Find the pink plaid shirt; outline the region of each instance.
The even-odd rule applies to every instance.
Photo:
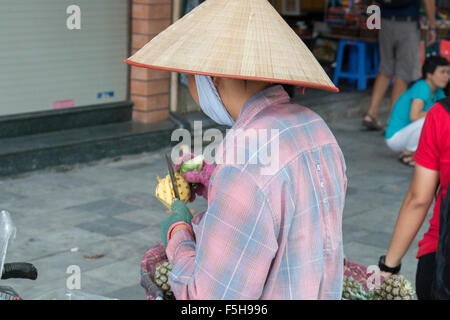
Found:
[[[195,238],[186,230],[177,231],[170,240],[166,251],[168,259],[175,265],[169,280],[176,299],[341,299],[343,275],[342,219],[347,183],[345,162],[341,151],[333,135],[323,120],[311,110],[291,103],[288,95],[280,84],[259,92],[246,103],[233,128],[250,135],[255,131],[276,129],[277,133],[257,148],[250,148],[238,141],[239,133],[235,136],[228,134],[222,143],[222,149],[215,157],[225,159],[227,152],[245,151],[245,162],[232,161],[218,164],[211,178],[207,211],[195,217],[193,223]],[[251,161],[263,155],[276,142],[276,151],[272,156],[277,157],[278,165],[270,174],[262,174],[263,161]]]

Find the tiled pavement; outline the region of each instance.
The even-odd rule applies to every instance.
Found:
[[[164,176],[167,170],[162,151],[146,154],[102,161],[86,165],[42,171],[21,176],[0,179],[0,208],[9,210],[17,229],[17,235],[7,254],[7,261],[30,261],[39,269],[39,277],[37,281],[15,280],[2,281],[1,285],[10,285],[17,289],[25,299],[57,298],[56,292],[64,290],[68,276],[66,272],[70,265],[80,266],[82,292],[119,299],[145,299],[144,291],[139,284],[140,260],[148,247],[160,240],[160,223],[165,216],[165,208],[154,196],[157,175]],[[360,118],[343,121],[330,125],[344,152],[347,164],[349,184],[344,215],[343,228],[346,255],[352,260],[366,265],[375,264],[378,257],[387,250],[399,209],[411,179],[413,170],[398,163],[395,159],[395,155],[388,150],[380,133],[360,131]],[[417,243],[427,226],[427,221],[403,262],[403,273],[414,282],[416,265],[415,255]],[[198,199],[191,207],[199,212],[206,209],[206,200]]]

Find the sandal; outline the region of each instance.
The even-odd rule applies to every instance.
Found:
[[[398,161],[403,164],[410,167],[415,167],[415,162],[413,156],[413,154],[403,154],[399,157]],[[410,160],[406,160],[409,158],[410,158]]]
[[[381,131],[383,128],[380,122],[373,116],[367,113],[366,113],[364,117],[368,116],[371,120],[370,121],[363,119],[362,125],[371,131]]]

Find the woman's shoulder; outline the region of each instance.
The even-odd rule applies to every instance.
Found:
[[[424,90],[432,92],[426,80],[422,79],[421,79],[417,81],[410,87],[410,90],[415,91],[419,91],[419,90],[423,91]]]
[[[425,101],[425,102],[431,99],[431,89],[429,85],[426,80],[420,79],[411,86],[408,90],[409,94],[409,98],[414,100],[415,99],[419,99]]]

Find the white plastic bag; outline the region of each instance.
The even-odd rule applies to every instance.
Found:
[[[4,264],[7,250],[10,239],[14,238],[16,233],[16,229],[11,219],[9,212],[2,210],[0,213],[0,276],[2,275],[3,269]]]

